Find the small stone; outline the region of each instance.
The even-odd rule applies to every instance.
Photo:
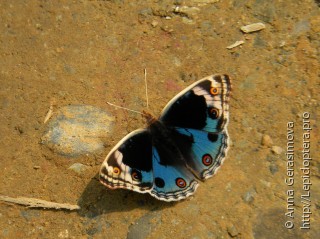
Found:
[[[89,166],[84,165],[80,163],[76,163],[72,164],[69,168],[70,169],[79,174],[80,174],[89,168]]]
[[[286,43],[283,39],[281,42],[280,40],[279,47],[283,47],[287,44]]]
[[[260,179],[261,184],[262,184],[267,187],[270,187],[271,185],[271,183],[267,181]]]
[[[273,142],[270,136],[268,135],[263,135],[262,137],[261,144],[264,146],[271,147],[273,144]]]
[[[252,203],[254,200],[254,198],[256,194],[256,190],[252,188],[252,190],[251,188],[248,192],[247,191],[243,197],[243,200],[247,203]]]
[[[35,169],[40,169],[40,166],[36,165],[32,167]]]
[[[244,41],[240,40],[241,41],[236,41],[236,42],[226,47],[228,49],[232,49],[245,43]]]
[[[58,237],[59,238],[69,238],[69,232],[66,228],[65,230],[59,232]]]
[[[42,25],[40,23],[36,23],[36,27],[39,31],[40,30],[42,29]]]
[[[174,31],[173,29],[166,25],[166,26],[161,27],[161,31],[162,29],[164,32],[171,33]]]
[[[186,17],[183,17],[182,20],[183,23],[191,25],[192,24],[194,24],[194,21],[193,20]]]
[[[283,152],[283,149],[281,147],[277,146],[272,146],[271,150],[272,152],[273,153],[279,155]]]
[[[18,131],[19,134],[23,134],[24,132],[23,128],[19,126],[15,126],[14,129]]]
[[[231,225],[227,227],[228,234],[232,237],[235,237],[239,234],[235,226],[233,225]]]
[[[180,67],[182,65],[181,60],[177,57],[173,57],[173,64],[178,67]]]
[[[178,6],[174,9],[175,14],[176,13],[178,13],[183,14],[189,17],[189,18],[198,14],[199,12],[200,14],[200,9],[196,7],[180,6],[182,7]]]
[[[158,24],[159,23],[155,20],[151,22],[151,26],[155,28]]]
[[[61,22],[63,18],[62,15],[57,15],[56,17],[56,21]]]
[[[275,164],[271,164],[269,167],[270,172],[274,175],[275,173],[279,171],[278,166]]]
[[[263,29],[265,29],[265,24],[261,23],[255,23],[251,24],[248,24],[250,25],[243,26],[240,28],[242,32],[243,31],[245,33],[249,33],[259,31]]]

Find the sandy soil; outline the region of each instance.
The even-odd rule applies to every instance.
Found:
[[[1,0],[0,5],[0,58],[0,141],[0,194],[12,197],[22,196],[63,203],[79,204],[82,209],[76,212],[27,208],[19,205],[0,203],[0,238],[260,238],[320,238],[320,176],[319,141],[320,11],[316,1],[261,1],[257,0],[231,1],[145,1],[103,0],[81,1]],[[158,115],[167,102],[182,89],[198,79],[217,72],[229,74],[233,80],[229,129],[232,145],[224,164],[217,175],[201,184],[195,195],[179,203],[167,203],[158,201],[149,196],[123,190],[108,191],[96,180],[100,165],[113,145],[129,132],[144,125],[143,120],[135,114],[117,110],[107,105],[107,101],[141,111],[146,107],[143,69],[147,69],[150,111]],[[51,104],[56,110],[69,104],[86,104],[105,109],[117,117],[117,126],[106,142],[105,152],[74,158],[64,158],[40,143],[46,127],[43,121]],[[309,175],[302,174],[303,112],[310,113],[311,140],[310,149],[312,157]],[[308,176],[312,184],[310,190],[310,229],[300,229],[303,211],[308,209],[301,198],[305,192],[301,176]],[[288,166],[285,153],[287,149],[288,122],[294,122],[295,159],[293,167]],[[267,26],[264,30],[249,34],[241,33],[240,26],[261,21]],[[77,162],[90,166],[79,174],[67,168]],[[294,169],[294,185],[290,187],[286,183],[288,169]],[[295,205],[289,211],[287,191],[292,189]],[[244,44],[231,50],[225,48],[240,39]],[[272,142],[262,146],[261,140],[264,135],[270,135]],[[294,229],[285,228],[286,221],[294,222]],[[187,6],[180,11],[174,11],[176,5]],[[293,218],[284,215],[290,211]]]

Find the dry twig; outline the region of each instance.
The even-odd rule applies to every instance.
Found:
[[[34,198],[30,198],[22,197],[14,198],[6,196],[0,195],[0,201],[4,201],[5,202],[18,204],[27,206],[31,208],[43,208],[48,209],[46,208],[53,209],[61,209],[74,210],[78,210],[81,208],[77,205],[73,205],[60,203],[51,202],[39,199]]]

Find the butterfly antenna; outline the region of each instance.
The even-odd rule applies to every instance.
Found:
[[[144,69],[144,73],[145,83],[145,90],[146,94],[147,108],[148,110],[149,106],[148,94],[147,79],[147,71],[148,70]]]
[[[134,110],[124,107],[113,104],[109,102],[106,103],[114,107],[127,110],[133,112],[143,115],[147,115],[143,113],[138,111]]]

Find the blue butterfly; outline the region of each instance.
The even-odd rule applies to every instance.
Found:
[[[122,188],[142,193],[148,193],[159,200],[168,201],[177,201],[188,197],[194,193],[198,186],[198,180],[204,180],[214,175],[222,164],[227,152],[229,138],[227,130],[228,118],[228,105],[231,88],[230,78],[226,75],[213,75],[204,78],[192,84],[173,98],[163,110],[158,120],[147,113],[148,128],[135,130],[123,138],[111,151],[107,156],[101,167],[99,176],[101,183],[111,189]]]

